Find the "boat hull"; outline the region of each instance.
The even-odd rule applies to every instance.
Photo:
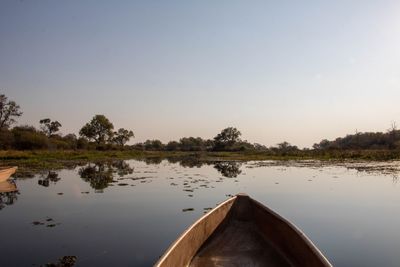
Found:
[[[5,181],[9,179],[11,175],[15,173],[17,169],[17,167],[9,167],[11,168],[6,168],[0,169],[0,182],[1,182]]]
[[[0,182],[0,193],[7,193],[17,191],[17,187],[16,187],[15,183],[7,181],[2,181],[4,182]]]
[[[332,266],[329,262],[315,246],[299,229],[276,213],[258,202],[245,195],[237,195],[221,204],[201,218],[182,234],[166,252],[154,266],[158,267],[187,266],[193,267],[206,266],[307,266],[313,267]]]

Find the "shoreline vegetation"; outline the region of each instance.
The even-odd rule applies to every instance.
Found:
[[[80,163],[118,159],[124,160],[128,159],[185,160],[202,162],[223,161],[297,160],[320,160],[327,161],[360,160],[381,161],[396,160],[400,159],[400,133],[394,121],[386,132],[358,132],[330,141],[325,139],[315,144],[310,148],[300,148],[285,141],[271,147],[241,139],[242,133],[234,127],[227,127],[211,139],[204,139],[200,137],[183,137],[178,140],[164,143],[159,140],[148,140],[130,145],[129,141],[135,137],[133,131],[122,128],[115,130],[112,122],[104,115],[96,115],[79,130],[79,136],[73,133],[61,134],[60,130],[62,125],[59,121],[46,118],[38,120],[40,124],[40,129],[30,125],[19,125],[11,127],[22,114],[21,108],[15,101],[9,100],[4,94],[0,94],[0,165],[10,165],[27,166],[41,168],[56,168],[75,163]]]
[[[240,162],[269,160],[286,161],[293,160],[297,161],[306,160],[333,161],[344,161],[348,160],[361,161],[387,161],[400,159],[400,151],[378,150],[315,151],[302,151],[294,153],[276,153],[248,151],[230,152],[194,152],[172,151],[154,151],[118,150],[113,151],[79,150],[48,151],[42,150],[24,151],[9,150],[5,151],[0,151],[0,157],[1,165],[15,165],[28,168],[61,168],[67,165],[77,163],[81,164],[96,161],[121,160],[137,159],[138,160],[160,161],[165,159],[172,160],[188,160],[202,162],[235,161],[242,161]]]

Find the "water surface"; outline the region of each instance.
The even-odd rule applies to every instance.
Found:
[[[335,266],[400,266],[400,188],[396,181],[400,166],[399,162],[379,163],[357,163],[323,164],[319,162],[223,162],[204,164],[193,161],[173,162],[164,160],[144,161],[131,160],[108,163],[92,163],[58,171],[46,170],[35,175],[19,174],[15,184],[18,190],[0,193],[0,250],[3,255],[0,259],[0,266],[29,266],[55,262],[64,255],[77,255],[77,266],[151,266],[182,231],[209,210],[236,193],[244,192],[276,211],[299,227],[320,249]]]

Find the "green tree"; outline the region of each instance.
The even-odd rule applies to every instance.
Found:
[[[217,150],[222,150],[231,149],[236,143],[240,142],[240,140],[241,132],[235,128],[233,127],[229,127],[224,129],[214,138],[214,149]]]
[[[48,118],[46,118],[39,121],[41,125],[41,128],[45,134],[49,137],[50,137],[55,133],[59,131],[60,127],[62,127],[61,123],[60,123],[57,121],[52,121]]]
[[[320,143],[317,143],[313,145],[313,148],[317,150],[323,150],[329,148],[330,144],[330,143],[327,139],[323,139]]]
[[[6,129],[2,129],[4,130],[0,130],[0,150],[5,150],[13,148],[14,141],[14,137],[13,133],[10,130]]]
[[[16,122],[15,117],[19,117],[23,114],[20,110],[20,106],[16,104],[17,103],[13,101],[9,101],[7,97],[3,94],[1,94],[0,97],[0,130],[2,129],[6,129],[12,124]]]
[[[162,142],[160,140],[156,139],[157,140],[146,140],[144,144],[145,151],[146,150],[150,150],[159,151],[163,150],[164,146]]]
[[[178,151],[179,149],[179,143],[175,141],[170,141],[166,146],[166,150],[169,151]]]
[[[184,151],[200,151],[205,150],[205,142],[202,138],[198,137],[197,138],[193,137],[184,137],[180,139],[179,144],[181,150]]]
[[[77,144],[78,140],[76,135],[71,133],[62,137],[61,139],[65,144],[68,150],[69,149],[77,149]]]
[[[277,144],[279,150],[286,151],[293,151],[298,150],[298,147],[294,145],[292,145],[289,143],[285,141],[284,142]]]
[[[107,141],[111,139],[113,136],[113,131],[114,127],[112,123],[103,115],[95,115],[90,122],[86,123],[81,129],[79,133],[81,137],[82,136],[88,138],[89,140],[93,140],[98,144],[103,144]]]
[[[121,128],[117,130],[119,131],[114,132],[113,142],[121,146],[122,146],[130,140],[130,138],[134,137],[134,135],[133,131],[129,131],[123,128]]]
[[[24,150],[43,149],[48,148],[48,140],[47,136],[43,133],[37,130],[35,127],[27,125],[22,125],[24,126],[18,126],[13,128],[11,131],[13,135],[14,143],[13,141],[13,146],[15,149]]]

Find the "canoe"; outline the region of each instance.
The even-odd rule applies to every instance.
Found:
[[[0,182],[0,193],[7,193],[17,191],[17,187],[16,187],[15,183],[7,181],[2,181],[4,182]]]
[[[10,176],[16,172],[17,168],[18,167],[4,167],[0,168],[0,182],[6,181]]]
[[[181,235],[170,247],[154,266],[159,267],[178,267],[182,266],[196,267],[205,266],[209,267],[238,266],[306,266],[311,267],[332,266],[315,245],[294,225],[270,209],[244,194],[239,194],[229,199],[221,204],[198,220]]]

